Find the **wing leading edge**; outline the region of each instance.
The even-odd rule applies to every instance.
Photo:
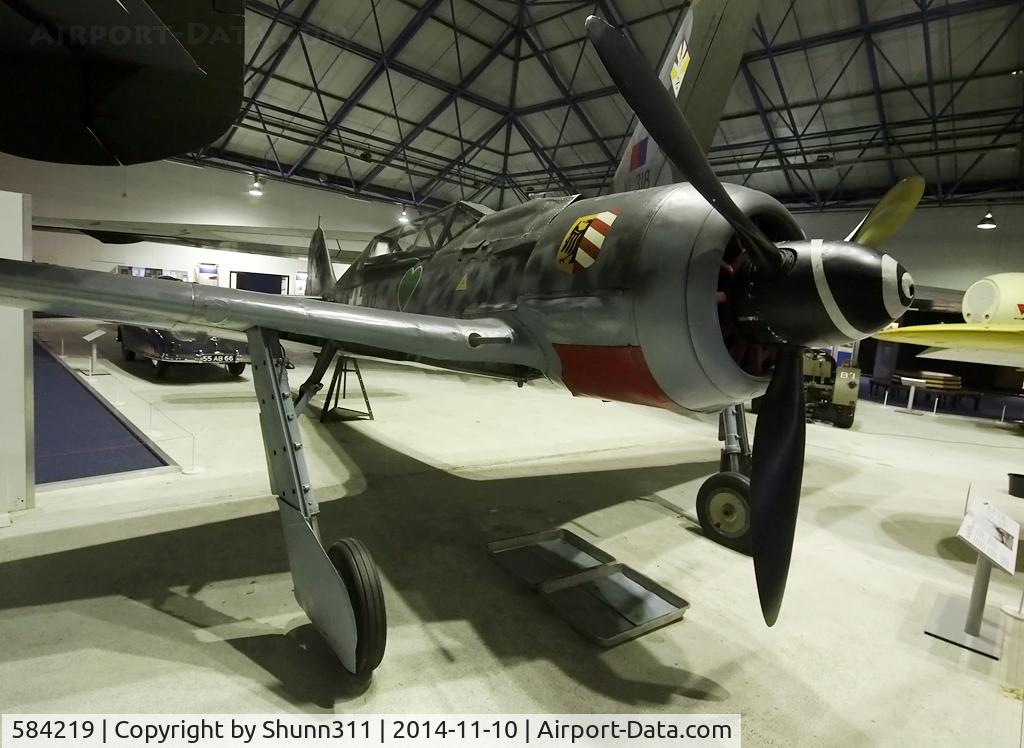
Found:
[[[12,260],[0,260],[0,304],[32,311],[57,313],[154,327],[228,330],[240,332],[259,327],[387,350],[439,361],[503,363],[543,369],[543,355],[534,341],[499,318],[464,320],[353,306],[303,297],[276,296],[239,290],[127,276]]]
[[[989,324],[959,323],[913,326],[883,331],[873,336],[880,341],[926,346],[929,350],[918,355],[928,358],[1007,366],[1024,366],[1024,325],[1014,324]]]
[[[914,326],[883,331],[875,335],[876,339],[890,342],[905,343],[932,347],[973,349],[980,350],[1014,350],[1024,348],[1024,325],[1010,324],[989,324],[958,323]]]

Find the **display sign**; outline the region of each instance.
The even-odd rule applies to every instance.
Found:
[[[211,263],[199,263],[196,268],[197,283],[204,285],[210,285],[215,286],[219,285],[219,265]]]
[[[962,539],[978,552],[988,558],[991,562],[1011,575],[1015,573],[1020,526],[1015,520],[980,497],[971,497],[967,510],[957,534]]]

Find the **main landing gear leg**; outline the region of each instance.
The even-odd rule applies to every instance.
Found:
[[[366,678],[381,663],[386,643],[386,615],[380,580],[372,558],[361,542],[345,538],[325,550],[321,542],[317,520],[318,506],[313,495],[287,375],[286,364],[276,331],[253,327],[248,333],[255,390],[260,404],[260,419],[272,491],[277,496],[296,599],[314,625],[327,640],[347,671]]]
[[[724,442],[720,457],[720,472],[710,477],[702,484],[697,497],[697,514],[703,533],[715,542],[747,555],[751,554],[750,517],[750,475],[751,452],[745,418],[745,409],[743,405],[728,406],[720,413],[719,428],[719,438]]]

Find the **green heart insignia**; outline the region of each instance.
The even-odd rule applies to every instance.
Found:
[[[398,288],[398,305],[400,312],[404,310],[419,284],[423,273],[423,265],[418,265],[407,270],[401,279]]]

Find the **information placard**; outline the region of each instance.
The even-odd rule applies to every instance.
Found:
[[[957,535],[994,564],[1012,576],[1015,572],[1020,526],[1016,521],[981,497],[971,497],[967,510],[959,529]]]

